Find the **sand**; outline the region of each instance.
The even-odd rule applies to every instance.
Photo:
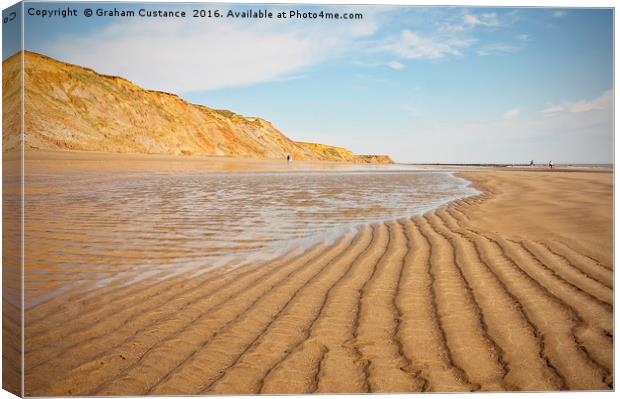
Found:
[[[301,253],[289,253],[268,262],[257,262],[232,271],[216,270],[191,278],[181,275],[162,280],[152,277],[128,286],[103,286],[84,294],[69,290],[26,311],[26,394],[31,396],[62,395],[129,395],[370,392],[552,390],[608,390],[613,388],[613,278],[612,207],[613,179],[611,173],[501,171],[461,173],[483,192],[480,196],[459,201],[419,217],[370,225],[327,244],[319,244]]]
[[[168,172],[172,171],[195,172],[213,172],[222,171],[231,172],[264,171],[295,171],[348,170],[362,167],[366,169],[386,167],[385,165],[359,164],[331,161],[314,161],[293,159],[291,163],[287,163],[285,158],[279,159],[262,159],[220,156],[178,156],[162,154],[117,153],[90,151],[66,151],[39,150],[26,152],[26,175],[30,168],[34,168],[37,174],[39,165],[51,166],[57,169],[59,165],[71,169],[85,170],[99,168],[105,168],[109,170],[120,170],[125,172],[138,171],[145,171]]]

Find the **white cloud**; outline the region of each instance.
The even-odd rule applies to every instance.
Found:
[[[585,112],[596,110],[610,110],[613,105],[613,90],[610,89],[606,91],[597,98],[593,100],[589,101],[581,100],[570,104],[570,111],[574,113]]]
[[[498,18],[496,13],[483,13],[478,15],[470,14],[465,14],[463,17],[463,22],[467,25],[474,26],[478,26],[495,27],[500,26],[500,22]]]
[[[145,88],[178,93],[254,84],[262,82],[283,79],[300,73],[305,68],[349,51],[357,40],[371,36],[377,31],[378,25],[372,14],[365,13],[365,19],[344,24],[332,24],[316,23],[292,24],[279,21],[260,21],[252,24],[227,20],[198,21],[150,20],[133,20],[114,24],[104,29],[82,36],[75,35],[58,38],[46,45],[47,54],[64,61],[88,67],[104,74],[122,76]]]
[[[448,17],[436,22],[434,30],[417,30],[405,29],[401,31],[399,36],[393,37],[384,42],[378,49],[390,51],[397,56],[404,59],[438,59],[452,56],[461,57],[469,50],[473,50],[477,54],[481,56],[504,53],[512,53],[525,49],[530,36],[526,34],[514,35],[516,44],[479,42],[477,35],[478,28],[503,28],[514,24],[518,18],[516,10],[512,12],[500,14],[493,13],[475,13],[469,12]]]
[[[567,15],[567,13],[566,11],[558,10],[559,11],[555,11],[552,13],[552,17],[557,18],[563,17]]]
[[[445,23],[441,25],[440,26],[438,30],[441,32],[450,32],[455,33],[464,32],[470,30],[471,30],[472,26],[468,26],[463,23],[459,22],[460,23]]]
[[[541,112],[546,116],[551,116],[560,112],[562,112],[564,111],[564,107],[560,105],[549,105],[548,107],[544,108]]]
[[[289,75],[291,76],[286,76],[274,79],[276,80],[274,81],[283,82],[298,80],[301,80],[306,78],[306,76],[304,75]]]
[[[457,19],[449,18],[441,23],[439,27],[439,31],[446,32],[462,32],[471,31],[478,27],[486,27],[495,28],[504,25],[512,20],[512,13],[506,13],[505,16],[507,16],[506,21],[502,21],[496,13],[483,13],[479,14],[467,13],[465,14],[459,15]]]
[[[393,69],[398,70],[406,68],[406,65],[398,61],[393,60],[388,62],[376,61],[353,61],[352,64],[359,67],[368,68],[387,67]]]
[[[307,21],[296,23],[284,20],[269,20],[250,24],[245,21],[211,20],[208,24],[201,20],[178,21],[174,20],[135,20],[113,23],[105,28],[82,35],[68,35],[52,38],[42,46],[46,54],[62,60],[91,68],[103,74],[122,76],[145,88],[178,93],[250,85],[264,82],[288,80],[304,74],[309,67],[337,57],[345,57],[358,51],[369,53],[387,53],[386,57],[379,57],[366,62],[366,66],[385,67],[397,70],[407,67],[403,61],[416,59],[431,60],[462,56],[478,42],[474,35],[475,28],[503,26],[508,14],[482,13],[455,14],[447,21],[460,27],[454,31],[444,30],[442,25],[432,21],[434,29],[416,30],[405,29],[391,37],[376,38],[380,27],[392,21],[394,8],[364,8],[364,20],[344,23]],[[517,51],[515,46],[493,44],[477,50],[479,55]]]
[[[573,102],[569,101],[566,101],[561,104],[551,104],[541,111],[546,116],[555,116],[561,113],[581,113],[599,110],[603,111],[606,110],[611,110],[613,106],[613,90],[610,89],[605,91],[598,97],[592,100],[581,100]]]
[[[390,68],[398,70],[406,68],[405,67],[405,65],[397,61],[391,61],[386,64]]]
[[[520,108],[516,107],[518,108],[514,108],[504,113],[503,118],[507,120],[516,118],[520,113]]]
[[[524,46],[519,46],[503,43],[491,43],[481,47],[477,50],[477,54],[484,56],[495,54],[501,54],[514,53],[524,48]]]
[[[402,58],[407,59],[436,59],[443,58],[447,56],[462,56],[461,50],[471,46],[475,41],[475,39],[454,37],[435,37],[425,36],[410,30],[406,29],[401,31],[400,35],[387,40],[384,44],[379,46],[377,50],[389,51]]]

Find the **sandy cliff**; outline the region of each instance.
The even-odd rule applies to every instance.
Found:
[[[346,157],[293,141],[264,119],[242,116],[226,110],[217,110],[186,102],[174,94],[145,90],[122,78],[102,75],[89,69],[65,63],[31,52],[24,52],[26,149],[97,151],[131,153],[185,155],[221,155],[254,158],[283,158],[290,153],[294,159],[369,162],[367,158],[356,156],[345,149]],[[3,100],[9,100],[14,93],[4,87],[19,73],[20,53],[3,62]],[[3,131],[3,146],[5,151],[17,144]]]
[[[318,155],[324,160],[329,160],[360,163],[394,163],[388,155],[357,155],[345,148],[321,144],[302,142],[296,142],[296,143]]]

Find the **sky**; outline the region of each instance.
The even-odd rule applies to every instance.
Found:
[[[364,6],[237,5],[213,4],[208,9],[228,10],[267,9],[275,13],[289,10],[362,13],[362,20],[190,18],[170,19],[151,18],[83,17],[84,8],[130,10],[146,9],[185,10],[190,14],[195,5],[169,4],[70,4],[80,15],[64,19],[25,15],[25,48],[60,60],[88,67],[105,74],[122,76],[143,87],[175,93],[190,102],[266,119],[292,139],[343,146],[361,154],[388,154],[398,162],[526,163],[532,160],[541,163],[613,163],[613,11],[609,9]],[[25,8],[54,9],[65,5],[56,3],[27,3]]]

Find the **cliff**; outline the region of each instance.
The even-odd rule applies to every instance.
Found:
[[[360,163],[383,164],[392,164],[395,162],[387,155],[356,155],[356,162]]]
[[[25,149],[101,151],[106,152],[184,155],[217,155],[256,158],[285,158],[288,153],[295,159],[364,162],[350,156],[342,157],[336,152],[314,150],[311,146],[295,142],[276,129],[271,123],[261,118],[247,117],[225,110],[218,110],[189,103],[174,94],[146,90],[120,77],[101,75],[92,70],[58,61],[36,53],[24,52]],[[15,91],[6,90],[19,74],[21,52],[3,61],[3,101],[8,104],[14,103]],[[3,145],[5,152],[17,144],[4,129],[3,134]]]
[[[362,163],[389,164],[394,163],[388,155],[357,155],[345,148],[321,144],[302,142],[295,142],[299,145],[311,151],[319,156],[323,160],[342,161],[347,162]]]

